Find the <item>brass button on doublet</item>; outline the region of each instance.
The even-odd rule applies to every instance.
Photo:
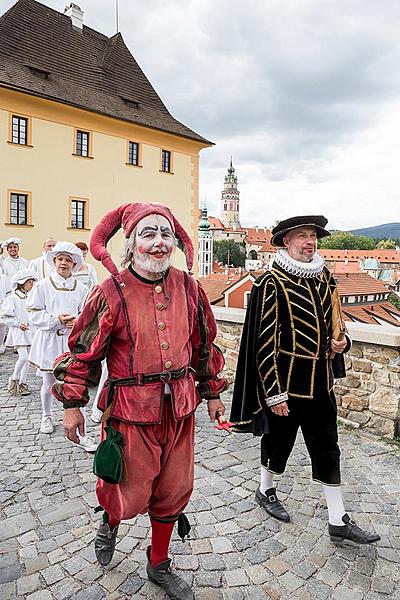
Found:
[[[158,327],[160,330],[164,330],[166,327],[166,323],[161,321],[158,323]]]
[[[154,290],[157,294],[162,292],[162,287],[160,285],[156,285],[158,286],[155,286]]]
[[[163,310],[165,307],[163,303],[159,302],[155,305],[155,308],[158,310]]]
[[[172,366],[172,362],[168,360],[168,362],[167,360],[164,364],[164,366],[166,369],[170,369]]]
[[[169,343],[165,341],[164,341],[160,344],[161,346],[161,348],[165,350],[169,348]]]

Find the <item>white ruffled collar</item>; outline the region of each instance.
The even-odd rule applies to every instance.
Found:
[[[286,249],[280,248],[275,255],[275,261],[282,269],[291,274],[299,277],[308,278],[312,278],[317,276],[322,272],[325,265],[325,262],[322,256],[317,253],[315,253],[311,261],[307,263],[301,262],[296,260],[289,255]]]

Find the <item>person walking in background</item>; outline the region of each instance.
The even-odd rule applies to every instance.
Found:
[[[51,237],[45,239],[43,243],[43,250],[42,255],[30,261],[29,268],[34,270],[39,280],[49,276],[52,272],[53,268],[46,259],[46,253],[52,250],[56,243],[56,240]]]
[[[82,251],[84,261],[81,266],[75,274],[75,278],[83,284],[86,288],[88,292],[98,283],[97,275],[95,270],[93,266],[89,263],[85,262],[86,257],[88,253],[88,245],[84,242],[76,242],[76,246]]]
[[[274,478],[283,474],[300,426],[311,459],[313,480],[321,483],[327,504],[329,520],[328,531],[332,541],[350,540],[363,545],[379,541],[380,536],[363,530],[352,521],[345,510],[342,496],[337,424],[337,408],[333,389],[332,354],[342,363],[342,353],[350,348],[350,342],[343,329],[335,340],[333,336],[333,301],[336,295],[336,284],[323,259],[317,252],[317,239],[331,235],[325,228],[328,220],[322,216],[297,216],[280,222],[272,231],[271,243],[278,248],[272,268],[255,281],[247,311],[238,360],[231,414],[235,430],[261,436],[261,476],[255,499],[272,517],[287,523],[291,518],[277,496]]]
[[[97,285],[98,281],[96,272],[93,266],[89,263],[84,262],[81,266],[79,270],[75,273],[75,277],[84,284],[88,292]],[[106,361],[104,359],[101,363],[102,373],[93,402],[91,410],[91,420],[100,424],[102,413],[98,408],[98,401],[104,384],[108,376],[108,371]],[[77,242],[76,246],[81,249],[85,261],[88,251],[88,245],[84,242]]]
[[[83,261],[82,251],[71,243],[59,240],[52,250],[46,253],[46,260],[54,267],[50,276],[39,281],[34,287],[27,301],[27,307],[30,323],[37,327],[29,355],[29,362],[40,371],[43,381],[41,389],[42,417],[40,429],[41,433],[51,434],[54,429],[52,418],[52,396],[49,388],[57,381],[53,374],[53,362],[57,357],[68,349],[68,337],[78,315],[82,310],[87,293],[86,288],[74,278],[73,273],[78,270]],[[85,451],[95,451],[98,445],[85,435],[85,426],[78,442]],[[86,424],[84,409],[82,416]]]
[[[17,273],[12,279],[12,293],[8,294],[1,308],[0,315],[4,322],[8,325],[9,329],[5,346],[17,350],[18,358],[12,375],[9,379],[8,388],[8,392],[13,395],[19,394],[24,395],[28,395],[32,392],[26,382],[29,365],[28,360],[28,354],[33,338],[33,327],[29,324],[29,320],[26,305],[27,298],[34,284],[37,280],[37,275],[33,270],[25,269]]]
[[[2,267],[4,259],[4,247],[3,249],[4,240],[0,240],[0,275],[4,274],[3,273],[3,267]]]
[[[7,295],[11,292],[11,287],[9,278],[3,273],[0,268],[0,312]],[[0,314],[0,355],[5,353],[5,349],[4,341],[6,337],[7,327]]]
[[[2,264],[2,268],[5,275],[9,278],[11,283],[11,278],[18,272],[23,269],[29,269],[29,261],[26,259],[21,257],[19,253],[20,247],[23,241],[19,238],[13,237],[4,241],[2,245],[3,249],[7,249],[7,256],[3,258]]]

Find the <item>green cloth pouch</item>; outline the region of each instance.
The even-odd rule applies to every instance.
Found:
[[[110,426],[105,426],[106,435],[106,439],[100,443],[94,455],[93,472],[96,476],[108,483],[115,484],[120,483],[123,477],[123,463],[122,448],[125,444],[121,433]]]

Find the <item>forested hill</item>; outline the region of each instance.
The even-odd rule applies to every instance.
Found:
[[[400,238],[400,223],[387,223],[381,225],[351,230],[354,235],[364,235],[372,238],[389,239],[396,239]]]

